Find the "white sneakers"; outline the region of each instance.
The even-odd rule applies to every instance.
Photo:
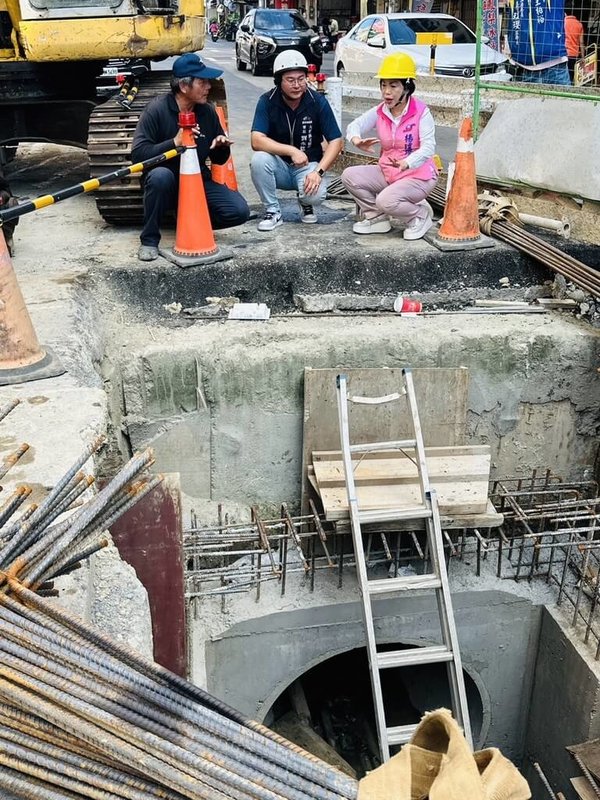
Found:
[[[353,232],[359,234],[365,234],[386,233],[391,230],[391,224],[387,216],[381,216],[370,219],[364,219],[353,224]]]
[[[424,219],[416,218],[407,225],[403,233],[404,240],[416,240],[423,237],[433,224],[433,210],[428,201],[424,200],[417,204],[425,209],[426,215]],[[388,233],[392,228],[389,218],[385,214],[371,219],[364,219],[353,224],[353,232],[357,234],[363,234]]]
[[[423,206],[427,213],[424,219],[417,218],[413,219],[406,227],[403,233],[403,238],[406,240],[416,240],[422,238],[433,225],[433,210],[429,203],[425,200],[418,202],[418,205]]]
[[[257,228],[260,231],[271,231],[283,224],[282,215],[280,211],[267,211],[264,218],[258,223]]]

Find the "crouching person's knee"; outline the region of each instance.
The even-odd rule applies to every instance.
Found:
[[[393,202],[387,201],[379,195],[375,200],[375,204],[376,208],[380,214],[390,216],[396,216],[397,204]]]
[[[266,172],[273,172],[275,165],[275,158],[272,154],[260,151],[253,153],[250,166],[252,176],[262,175]]]
[[[342,172],[341,177],[341,181],[346,189],[351,189],[355,187],[355,183],[353,175],[355,168],[353,167],[348,167]]]
[[[165,167],[158,167],[149,171],[144,178],[144,187],[146,191],[168,192],[174,188],[176,184],[176,178],[173,172],[169,169]]]

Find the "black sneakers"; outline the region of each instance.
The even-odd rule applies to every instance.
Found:
[[[313,206],[309,205],[305,205],[299,201],[301,221],[306,224],[313,224],[317,222],[317,217],[314,211]]]

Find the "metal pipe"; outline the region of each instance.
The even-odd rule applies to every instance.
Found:
[[[128,176],[128,175],[140,173],[144,170],[158,165],[179,155],[186,149],[182,145],[141,162],[121,168],[97,178],[93,178],[76,185],[60,190],[54,194],[44,195],[34,199],[23,202],[4,211],[0,211],[0,229],[3,223],[77,195],[95,190],[108,183]]]
[[[228,732],[224,730],[211,734],[212,727],[199,719],[196,706],[172,692],[164,695],[149,681],[143,681],[144,689],[140,683],[140,676],[135,676],[124,669],[122,665],[78,642],[65,643],[58,634],[43,630],[29,618],[33,616],[27,611],[28,620],[22,623],[26,643],[31,643],[41,656],[31,658],[32,663],[45,667],[52,659],[52,652],[59,648],[61,653],[61,663],[52,669],[69,677],[69,669],[86,672],[93,678],[92,689],[102,685],[103,698],[109,696],[121,703],[126,703],[124,692],[135,690],[133,710],[149,710],[153,704],[174,715],[174,729],[178,732],[183,732],[182,719],[198,726],[196,734],[191,734],[205,746],[215,744],[215,737],[221,736],[231,758],[248,764],[244,753],[248,748],[248,741],[237,739],[230,740]],[[18,604],[12,600],[13,610],[0,606],[0,616],[3,621],[0,626],[5,638],[20,643]],[[297,784],[297,779],[285,769],[285,779]],[[250,764],[260,773],[262,763],[255,760]],[[268,766],[263,765],[263,773],[276,777],[277,773],[270,772]],[[65,673],[62,667],[71,664]],[[310,783],[310,792],[315,789]],[[114,689],[121,690],[115,694]],[[22,655],[28,656],[25,650]],[[140,707],[140,700],[144,701]]]
[[[83,509],[77,516],[73,525],[56,541],[48,548],[44,542],[38,541],[37,545],[32,549],[32,557],[43,551],[45,555],[41,561],[31,569],[24,564],[20,572],[28,584],[34,585],[40,578],[52,565],[62,550],[73,542],[78,535],[91,523],[114,496],[137,474],[152,460],[153,456],[151,450],[147,450],[132,458],[128,463]]]
[[[58,727],[67,727],[85,742],[96,742],[100,734],[98,726],[84,719],[85,705],[49,688],[41,695],[36,692],[40,687],[38,682],[16,674],[3,666],[0,670],[0,693],[10,702],[50,721]],[[170,788],[179,791],[192,800],[210,800],[214,797],[220,800],[226,800],[226,795],[215,789],[206,790],[198,780],[172,767],[162,759],[142,750],[107,730],[102,730],[102,746],[104,751],[116,759],[117,763],[130,763],[135,764],[142,760],[147,775]]]
[[[64,490],[71,482],[78,471],[101,445],[104,441],[104,437],[97,437],[91,444],[86,447],[81,455],[67,472],[63,476],[30,517],[25,524],[15,524],[2,534],[12,538],[0,551],[0,565],[7,563],[20,545],[22,539],[34,526],[39,520],[43,519],[45,515],[63,495]]]
[[[0,466],[0,479],[2,479],[7,473],[29,449],[29,445],[26,443],[22,443],[14,452],[5,458]]]
[[[599,94],[586,94],[573,92],[527,88],[522,84],[517,85],[509,83],[491,83],[479,82],[480,89],[496,90],[526,94],[533,94],[537,96],[550,96],[570,99],[585,100],[594,102],[598,102],[600,98]]]
[[[531,233],[507,221],[486,221],[484,217],[481,221],[483,231],[517,248],[545,266],[569,279],[595,296],[600,297],[600,273]],[[428,198],[435,206],[443,209],[445,205],[444,190],[438,186],[433,191]]]
[[[0,422],[20,403],[20,399],[14,399],[10,401],[5,405],[0,408]]]
[[[253,737],[254,747],[263,748],[270,759],[286,765],[290,769],[352,800],[356,797],[356,783],[353,779],[327,767],[321,760],[257,722],[247,719],[221,701],[213,697],[199,687],[189,683],[154,662],[148,662],[136,652],[102,634],[99,630],[87,626],[81,620],[55,605],[41,599],[31,590],[10,579],[11,590],[27,605],[27,612],[37,610],[81,637],[87,642],[98,647],[148,678],[155,680],[162,691],[169,690],[179,692],[184,699],[201,704],[195,709],[207,720],[211,719],[230,735],[236,735],[240,725],[246,728],[245,735]],[[273,750],[270,743],[280,746]]]
[[[0,526],[5,524],[24,501],[32,492],[31,488],[27,486],[19,486],[15,491],[0,508]],[[0,539],[2,534],[0,530]]]
[[[208,750],[211,754],[210,763],[227,770],[232,775],[222,777],[225,782],[241,783],[254,780],[257,775],[269,778],[269,794],[259,788],[255,791],[256,797],[270,797],[271,790],[281,793],[292,800],[302,800],[306,797],[315,797],[324,800],[334,800],[337,796],[291,772],[280,768],[204,731],[201,727],[194,726],[190,720],[182,724],[181,708],[173,709],[155,692],[141,691],[140,687],[125,679],[118,679],[99,664],[92,664],[80,655],[66,654],[62,648],[60,662],[53,663],[53,649],[28,632],[24,647],[20,643],[19,629],[15,625],[2,623],[4,639],[0,644],[0,651],[4,651],[4,663],[11,668],[58,688],[66,685],[70,694],[84,702],[90,703],[125,722],[162,738],[175,747],[182,749],[184,762],[190,753],[202,760]],[[32,654],[26,647],[30,641],[37,654]],[[69,683],[74,670],[78,681]],[[192,758],[189,766],[195,766]],[[31,668],[27,674],[28,662]]]
[[[46,697],[57,699],[68,708],[72,708],[89,721],[162,758],[176,769],[182,769],[215,788],[222,786],[224,791],[263,800],[277,800],[281,797],[300,800],[313,796],[325,800],[335,800],[335,796],[313,785],[303,784],[303,791],[298,791],[293,785],[299,781],[290,773],[281,775],[258,760],[253,760],[252,769],[244,767],[233,747],[227,757],[213,747],[197,746],[190,737],[191,727],[181,725],[176,716],[170,721],[168,716],[139,701],[139,695],[125,693],[126,685],[121,681],[122,691],[116,692],[110,684],[99,681],[97,676],[87,678],[79,674],[76,681],[72,680],[72,670],[45,656],[36,655],[12,641],[12,637],[0,642],[4,666],[25,678],[35,691]],[[264,776],[270,777],[265,787],[254,780],[259,775],[261,784]]]
[[[549,795],[552,800],[557,800],[556,795],[552,789],[546,776],[540,766],[536,761],[533,765],[541,781]]]
[[[481,54],[483,27],[483,0],[477,0],[476,5],[476,40],[475,63],[473,106],[472,118],[473,130],[473,142],[477,141],[479,131],[480,111],[480,100]]]

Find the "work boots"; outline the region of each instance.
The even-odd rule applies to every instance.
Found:
[[[442,709],[426,714],[417,728],[410,742],[388,762],[372,772],[360,781],[358,800],[447,800],[528,800],[531,796],[527,783],[512,763],[495,748],[472,753],[459,727],[448,710]]]

